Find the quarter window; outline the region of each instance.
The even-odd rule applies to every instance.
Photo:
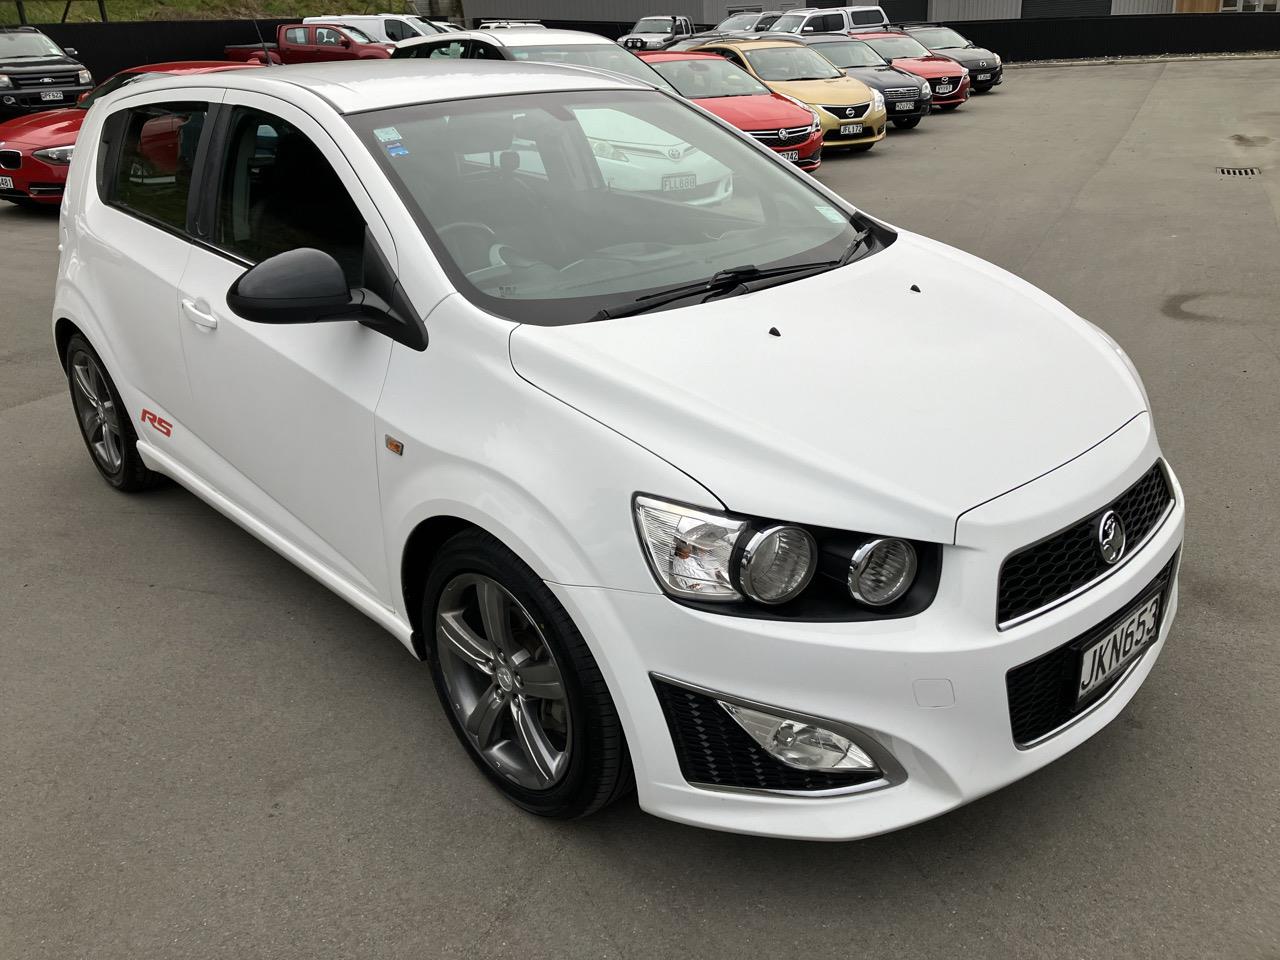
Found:
[[[270,113],[238,107],[232,116],[221,178],[215,239],[221,247],[254,263],[299,247],[312,247],[331,254],[342,266],[351,285],[361,285],[365,227],[364,219],[332,166],[311,140],[294,126]]]
[[[850,11],[850,16],[852,23],[860,25],[879,24],[883,23],[883,17],[876,10],[866,10],[858,11]]]
[[[108,203],[146,219],[177,229],[185,229],[192,174],[208,111],[208,103],[180,103],[152,104],[128,110],[122,125],[123,131],[111,181],[108,187]]]

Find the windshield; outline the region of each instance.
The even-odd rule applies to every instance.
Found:
[[[574,44],[562,46],[541,45],[506,48],[513,59],[540,62],[572,64],[606,70],[625,75],[670,91],[675,92],[669,83],[648,64],[626,50],[613,43],[595,44]]]
[[[23,32],[0,32],[0,62],[12,59],[52,56],[64,56],[63,51],[45,35],[39,33],[22,31]]]
[[[863,41],[849,40],[848,41],[826,42],[814,45],[814,49],[838,67],[844,69],[855,67],[884,66],[884,59]]]
[[[672,84],[680,95],[690,99],[768,95],[769,90],[740,68],[719,57],[659,61],[650,64]]]
[[[789,82],[843,77],[842,73],[833,66],[831,62],[806,46],[780,46],[748,50],[744,51],[747,59],[759,78],[767,82]]]
[[[554,325],[584,322],[602,310],[635,303],[636,298],[681,284],[706,281],[719,272],[750,265],[761,268],[838,261],[858,234],[848,212],[835,207],[809,180],[680,101],[653,91],[559,91],[555,92],[422,104],[353,115],[346,118],[400,194],[458,290],[480,308],[515,321]]]
[[[744,31],[751,30],[755,27],[760,15],[752,13],[753,14],[740,14],[729,17],[720,23],[715,29],[719,31]]]
[[[950,28],[941,27],[913,30],[911,35],[929,49],[949,49],[964,48],[969,46],[969,42],[962,36]]]
[[[635,34],[669,34],[674,32],[673,18],[667,17],[653,17],[642,19],[634,26],[631,32]]]
[[[371,44],[376,42],[368,35],[355,27],[343,25],[342,30],[355,42],[365,44]]]
[[[780,17],[767,28],[769,31],[798,33],[803,25],[806,18],[802,15],[787,14]]]
[[[412,20],[418,26],[428,34],[436,34],[446,32],[441,27],[424,17],[413,15],[408,15],[407,19]]]
[[[930,52],[917,41],[907,36],[889,36],[880,38],[869,38],[865,41],[878,53],[883,57],[890,60],[901,57],[926,57]]]

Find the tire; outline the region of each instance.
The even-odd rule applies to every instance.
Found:
[[[83,336],[77,333],[70,338],[64,358],[70,394],[78,426],[93,464],[105,481],[119,491],[132,493],[150,489],[162,481],[163,477],[146,466],[136,449],[137,437],[130,417],[98,354]]]
[[[910,117],[908,118],[893,119],[893,123],[896,128],[906,130],[913,129],[918,126],[921,121],[922,117]]]
[[[507,798],[529,813],[562,820],[585,816],[605,807],[633,787],[633,773],[620,720],[596,661],[570,617],[541,579],[500,541],[481,530],[458,533],[442,547],[425,582],[422,623],[434,685],[450,724],[474,763]],[[490,640],[490,622],[504,621],[506,640]]]

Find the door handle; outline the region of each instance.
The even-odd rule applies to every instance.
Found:
[[[198,326],[209,329],[216,329],[218,322],[217,317],[212,314],[199,309],[195,301],[185,298],[181,300],[181,308],[189,320]]]

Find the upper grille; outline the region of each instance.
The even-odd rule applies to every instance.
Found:
[[[1082,704],[1076,701],[1082,653],[1136,608],[1137,601],[1149,597],[1153,590],[1163,591],[1158,618],[1157,636],[1164,619],[1168,598],[1168,588],[1177,559],[1176,554],[1147,587],[1118,614],[1073,640],[1007,672],[1006,679],[1012,734],[1016,743],[1026,746],[1054,731],[1094,703],[1116,684],[1126,673],[1122,670],[1104,684]]]
[[[20,168],[21,164],[21,153],[16,150],[0,150],[0,169],[16,170]]]
[[[65,73],[31,74],[10,74],[10,78],[16,88],[47,88],[77,85],[78,77],[78,70]]]
[[[937,86],[950,84],[954,88],[958,88],[962,78],[959,75],[954,77],[944,77],[935,79],[930,81],[931,85],[936,89]]]
[[[852,106],[843,105],[839,106],[829,105],[821,105],[821,109],[842,120],[862,118],[869,108],[870,104],[861,104]]]
[[[1111,568],[1102,558],[1097,537],[1097,526],[1102,514],[1110,509],[1115,511],[1124,526],[1126,543],[1125,556],[1131,554],[1154,528],[1172,502],[1172,492],[1162,464],[1158,460],[1140,479],[1116,499],[1070,527],[1007,558],[999,575],[997,622],[1002,625],[1047,606],[1091,582]]]
[[[803,142],[808,139],[812,131],[812,127],[806,126],[787,129],[763,131],[748,131],[752,137],[765,144],[772,146],[785,146]]]
[[[689,783],[768,790],[811,791],[832,789],[873,781],[882,778],[880,771],[850,771],[838,773],[804,770],[785,765],[764,752],[715,699],[654,678],[653,682],[670,730],[682,773]]]
[[[883,91],[884,97],[888,100],[904,100],[915,99],[920,96],[920,87],[900,87],[898,88],[889,88]]]

